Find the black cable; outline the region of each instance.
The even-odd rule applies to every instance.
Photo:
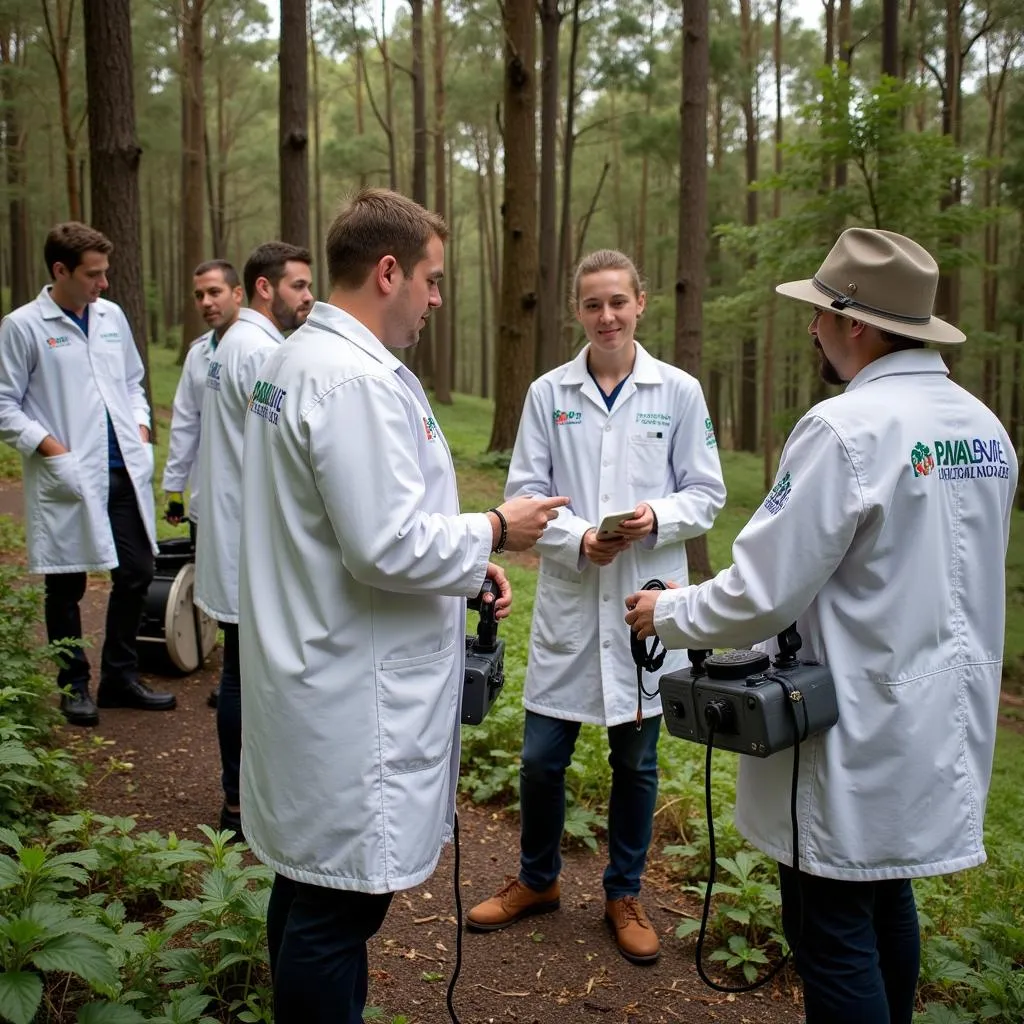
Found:
[[[456,811],[454,818],[453,838],[454,846],[454,886],[457,924],[456,945],[456,958],[454,970],[447,989],[446,1004],[449,1016],[453,1024],[460,1024],[453,1002],[454,991],[461,971],[462,956],[463,924],[460,882],[460,855],[458,815]]]
[[[793,956],[802,938],[804,908],[802,890],[799,884],[799,833],[797,813],[800,747],[807,734],[809,723],[806,706],[802,701],[794,699],[792,686],[785,679],[776,677],[773,681],[777,682],[786,693],[793,717],[796,739],[794,747],[790,802],[793,846],[793,863],[797,876],[797,890],[800,908],[797,935],[789,950],[776,965],[761,979],[743,986],[723,986],[710,979],[703,968],[702,957],[711,903],[712,892],[716,877],[716,856],[711,787],[712,754],[715,729],[713,722],[708,721],[708,728],[705,785],[705,798],[709,835],[710,870],[695,953],[696,969],[703,982],[712,989],[725,993],[747,993],[759,989],[777,976]],[[797,720],[797,704],[803,705],[804,721],[802,731]]]
[[[643,671],[656,672],[662,667],[668,651],[655,634],[649,647],[640,639],[635,631],[630,630],[630,646],[633,659],[637,669],[637,706],[636,725],[637,731],[641,731],[643,720],[642,706],[644,697],[652,700],[660,694],[660,688],[655,688],[654,692],[648,692],[643,683]],[[658,579],[652,579],[643,586],[641,590],[658,590],[663,591],[667,589],[665,583]]]

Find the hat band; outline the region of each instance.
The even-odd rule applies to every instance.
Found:
[[[820,291],[832,299],[831,305],[838,310],[853,309],[884,318],[912,325],[928,325],[932,319],[931,315],[921,317],[904,315],[877,308],[855,300],[850,296],[830,287],[815,276],[812,280],[813,285]]]

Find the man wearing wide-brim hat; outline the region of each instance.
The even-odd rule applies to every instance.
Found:
[[[807,1024],[911,1024],[921,948],[911,878],[952,873],[984,862],[983,821],[993,757],[1005,622],[1005,555],[1018,466],[1008,435],[994,413],[950,379],[940,354],[930,344],[961,344],[965,334],[932,315],[939,267],[921,245],[893,232],[856,228],[845,231],[812,279],[779,285],[777,291],[815,307],[808,330],[820,352],[824,379],[846,385],[844,392],[815,406],[797,423],[782,452],[776,484],[733,544],[734,563],[707,584],[629,596],[626,620],[643,638],[655,632],[669,648],[743,647],[768,640],[795,621],[803,643],[801,655],[826,663],[836,683],[839,723],[801,745],[797,799],[799,872],[794,870],[790,804],[793,751],[787,750],[761,761],[741,757],[735,823],[746,839],[780,863],[784,928],[804,984]]]

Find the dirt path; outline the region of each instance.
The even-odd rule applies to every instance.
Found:
[[[566,853],[561,911],[492,935],[465,935],[462,973],[454,1001],[462,1024],[482,1024],[501,1021],[528,1024],[599,1021],[609,1024],[669,1024],[681,1021],[732,1024],[795,1024],[803,1019],[792,981],[767,993],[735,997],[721,995],[703,987],[694,972],[692,943],[683,945],[672,936],[683,907],[692,912],[694,904],[665,879],[665,864],[653,855],[644,890],[645,905],[663,940],[663,955],[657,966],[633,967],[618,954],[603,922],[601,878],[606,850],[597,855],[575,848]],[[136,814],[141,826],[199,839],[197,823],[216,825],[221,799],[215,715],[205,702],[220,673],[219,649],[202,671],[184,679],[146,678],[152,686],[176,693],[179,707],[169,714],[104,709],[98,731],[107,742],[87,791],[88,806],[102,814]],[[456,939],[452,849],[448,849],[435,875],[424,886],[397,895],[382,931],[371,943],[371,1003],[419,1024],[441,1024],[448,1020],[444,996],[455,958]],[[491,892],[516,865],[519,821],[513,816],[461,802],[462,901],[468,907]],[[83,623],[94,662],[101,641],[107,582],[92,578],[83,605]],[[0,485],[0,514],[22,515],[20,487],[9,483]],[[107,757],[133,766],[129,769],[110,771],[103,766]],[[654,841],[658,850],[668,838]]]

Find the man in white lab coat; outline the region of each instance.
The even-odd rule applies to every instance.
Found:
[[[237,321],[243,300],[242,284],[235,267],[226,260],[214,259],[198,264],[193,275],[193,295],[198,310],[210,329],[190,345],[174,397],[167,458],[164,469],[165,519],[176,526],[185,517],[184,490],[190,486],[190,503],[187,516],[193,536],[198,517],[197,502],[198,455],[203,401],[209,364],[224,334]]]
[[[488,576],[500,586],[496,615],[505,616],[512,594],[503,570],[489,561],[492,551],[530,548],[566,498],[519,498],[486,513],[460,514],[452,454],[417,378],[391,353],[415,344],[429,314],[439,306],[447,229],[442,219],[395,192],[366,188],[349,203],[331,226],[326,245],[331,298],[314,306],[305,325],[267,360],[254,387],[245,432],[240,600],[243,688],[242,820],[254,854],[276,872],[267,918],[277,1024],[359,1024],[368,985],[366,940],[380,928],[394,892],[416,886],[434,871],[443,844],[452,837],[458,767],[466,598],[477,595]]]
[[[199,448],[199,498],[196,504],[202,529],[197,532],[195,603],[208,615],[219,620],[224,636],[222,672],[217,695],[217,728],[222,767],[224,802],[220,815],[220,827],[241,834],[238,787],[241,746],[241,708],[238,627],[238,558],[240,538],[242,453],[244,423],[252,392],[263,362],[284,339],[284,332],[294,330],[304,321],[313,303],[309,250],[276,240],[259,245],[247,260],[242,274],[249,307],[240,310],[235,324],[225,333],[208,367]]]
[[[794,870],[790,810],[792,751],[759,761],[741,757],[735,823],[748,840],[780,863],[784,928],[803,981],[807,1024],[911,1024],[919,965],[919,934],[911,879],[961,870],[984,862],[983,821],[993,759],[1005,623],[1005,556],[1018,467],[1008,435],[994,413],[950,379],[940,354],[924,344],[960,344],[964,333],[931,315],[938,276],[935,260],[911,239],[887,231],[853,228],[843,233],[813,279],[780,285],[777,291],[816,308],[810,326],[826,381],[847,384],[844,393],[815,406],[798,422],[784,447],[775,486],[733,545],[734,564],[703,585],[629,597],[626,620],[642,637],[656,633],[671,648],[739,647],[766,640],[796,621],[806,655],[827,664],[836,682],[839,724],[803,743],[798,784],[799,872]]]
[[[62,692],[60,708],[71,725],[96,726],[99,707],[130,707],[145,710],[168,710],[176,706],[173,694],[152,692],[138,677],[136,639],[146,592],[154,571],[155,519],[152,489],[153,462],[149,408],[142,382],[144,371],[127,320],[119,306],[103,299],[112,245],[102,233],[75,221],[52,228],[44,245],[44,257],[53,281],[31,302],[11,312],[0,326],[0,438],[22,454],[29,570],[45,575],[45,612],[48,640],[81,641],[80,603],[90,571],[110,569],[112,578],[96,702],[90,694],[90,665],[81,646],[72,642],[65,650],[57,680]]]

